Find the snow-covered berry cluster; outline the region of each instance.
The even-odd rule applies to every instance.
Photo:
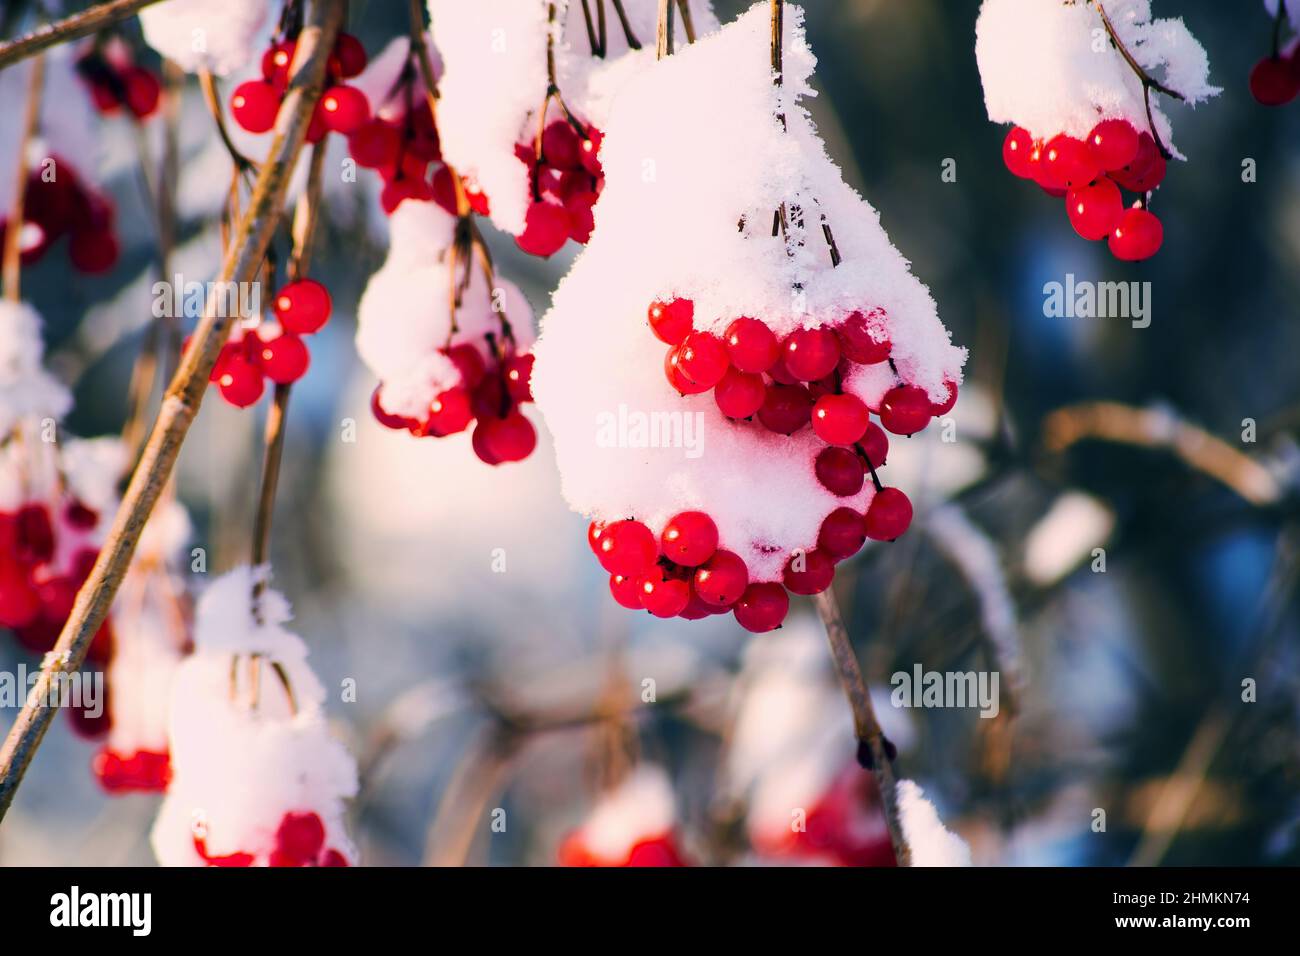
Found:
[[[1252,96],[1263,106],[1280,106],[1288,104],[1300,93],[1300,0],[1264,0],[1265,8],[1274,19],[1274,28],[1270,53],[1255,64],[1249,76],[1249,85]],[[1282,40],[1282,23],[1288,20],[1293,36],[1284,44]]]
[[[88,89],[95,107],[101,115],[112,116],[125,112],[138,121],[143,121],[156,114],[161,96],[161,82],[153,71],[136,63],[128,46],[117,36],[102,44],[94,44],[76,61],[76,70]]]
[[[1150,208],[1152,192],[1164,181],[1167,159],[1182,158],[1171,142],[1171,125],[1157,104],[1160,94],[1195,104],[1220,92],[1208,83],[1208,58],[1181,19],[1151,19],[1151,0],[984,0],[976,26],[976,54],[990,120],[1015,124],[1003,143],[1003,159],[1011,173],[1033,181],[1052,196],[1065,199],[1067,216],[1078,234],[1091,241],[1106,239],[1115,258],[1134,262],[1154,255],[1164,242],[1163,225]],[[1127,209],[1122,190],[1136,195]]]
[[[603,794],[583,824],[565,836],[558,850],[558,864],[568,867],[677,867],[689,865],[682,851],[676,829],[675,801],[668,775],[659,766],[640,764],[610,790]]]
[[[272,5],[263,0],[171,0],[165,5],[146,6],[138,15],[145,41],[163,57],[172,61],[189,73],[208,70],[219,76],[225,76],[250,63],[256,54],[256,45],[263,32]]]
[[[598,157],[601,132],[571,116],[548,123],[535,143],[521,143],[516,146],[516,155],[528,167],[532,198],[526,214],[524,228],[515,241],[522,250],[536,256],[548,257],[558,251],[569,238],[583,245],[589,240],[594,224],[593,208],[603,187],[603,174]]]

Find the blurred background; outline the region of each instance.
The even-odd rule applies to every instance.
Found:
[[[1300,103],[1265,109],[1248,95],[1247,73],[1269,49],[1272,24],[1260,3],[1156,0],[1156,16],[1182,16],[1207,49],[1221,96],[1195,111],[1165,103],[1187,163],[1174,163],[1153,204],[1165,224],[1165,245],[1152,261],[1128,266],[1074,234],[1059,203],[1003,168],[1003,128],[987,122],[973,51],[975,0],[809,0],[805,13],[822,95],[809,104],[830,150],[939,303],[941,318],[970,355],[952,443],[932,430],[896,447],[891,473],[919,506],[912,532],[841,566],[835,585],[903,775],[917,781],[980,865],[1293,864],[1300,862],[1300,683],[1297,666],[1300,452]],[[312,273],[328,277],[336,314],[312,344],[312,371],[293,393],[272,550],[274,572],[326,688],[355,679],[355,703],[331,692],[327,709],[362,766],[352,828],[367,864],[554,864],[559,843],[633,759],[662,767],[671,783],[683,855],[704,864],[791,860],[763,832],[789,813],[773,787],[815,802],[853,757],[847,717],[811,606],[797,606],[785,629],[754,639],[727,617],[667,623],[616,608],[584,539],[585,522],[565,508],[546,438],[526,462],[491,469],[473,457],[467,436],[422,441],[377,426],[367,407],[375,381],[355,356],[353,308],[386,248],[373,175],[331,191]],[[107,277],[80,278],[54,253],[24,272],[24,293],[45,315],[49,366],[76,390],[68,429],[84,437],[119,432],[149,310],[155,242],[129,123],[106,121],[102,174],[117,205],[122,259]],[[95,747],[56,721],[0,833],[0,864],[152,864],[147,838],[157,798],[103,795],[87,768]],[[181,454],[178,487],[213,575],[248,559],[265,403],[243,413],[209,398]],[[200,280],[215,274],[221,242],[213,219],[228,172],[193,82],[181,110],[179,270]],[[897,710],[886,697],[890,674],[923,669],[999,671],[1002,712],[988,720],[971,710]],[[1066,277],[1151,282],[1152,323],[1043,316],[1043,285]],[[499,271],[522,286],[539,316],[576,248],[540,262],[488,229]],[[373,53],[406,28],[404,4],[353,2],[349,26]],[[37,659],[2,639],[0,668]],[[724,23],[747,5],[717,0]],[[1258,181],[1243,182],[1243,159],[1255,160]],[[495,809],[505,810],[504,833],[488,827]]]

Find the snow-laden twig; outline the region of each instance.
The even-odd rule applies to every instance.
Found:
[[[0,818],[1,822],[53,716],[50,690],[62,674],[78,670],[93,637],[106,616],[130,562],[145,525],[166,484],[209,383],[209,377],[236,317],[216,315],[218,291],[208,303],[190,346],[166,394],[159,415],[92,572],[78,594],[74,607],[24,706],[0,750]],[[276,133],[258,177],[248,208],[240,220],[214,288],[254,280],[263,263],[324,78],[326,65],[343,17],[344,0],[318,0],[299,39],[291,82],[277,121]]]
[[[55,45],[85,37],[132,15],[159,0],[111,0],[45,26],[6,43],[0,43],[0,70]]]

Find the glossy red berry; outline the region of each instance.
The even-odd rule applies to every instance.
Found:
[[[782,343],[782,358],[786,370],[799,381],[814,381],[829,375],[837,366],[840,356],[840,349],[836,335],[827,328],[795,330]]]
[[[733,613],[738,623],[747,630],[756,633],[764,633],[775,629],[781,625],[789,611],[789,596],[782,585],[770,582],[750,584],[734,606]]]
[[[703,601],[716,607],[729,607],[739,599],[748,585],[748,569],[742,558],[730,551],[719,549],[696,570],[694,577],[694,590]]]
[[[1087,184],[1098,176],[1101,170],[1085,143],[1080,140],[1061,134],[1048,141],[1042,153],[1042,183],[1057,188],[1068,188]]]
[[[1110,177],[1123,188],[1133,192],[1142,192],[1159,184],[1164,174],[1164,163],[1153,138],[1149,132],[1144,131],[1139,134],[1137,152],[1132,161],[1120,169],[1109,172]],[[1154,181],[1154,185],[1147,184]]]
[[[1139,261],[1148,258],[1157,252],[1163,241],[1163,227],[1159,219],[1149,211],[1144,209],[1132,208],[1125,211],[1109,237],[1109,249],[1119,259],[1125,261]]]
[[[426,420],[427,433],[440,437],[462,432],[473,419],[469,389],[461,385],[440,392],[431,402]]]
[[[580,144],[580,160],[584,169],[593,176],[600,176],[602,172],[601,164],[599,158],[599,150],[603,137],[602,132],[594,127],[588,127],[586,136]]]
[[[302,279],[285,285],[279,292],[273,304],[273,310],[282,327],[287,331],[300,335],[315,333],[329,320],[332,310],[331,296],[325,286],[313,279]]]
[[[328,65],[330,72],[341,79],[347,79],[357,76],[364,71],[367,64],[367,57],[363,44],[353,35],[341,32],[337,36]]]
[[[730,365],[726,347],[720,338],[710,333],[697,331],[689,333],[678,347],[677,367],[681,374],[689,381],[704,388],[711,388],[721,381]]]
[[[675,298],[667,302],[657,301],[651,304],[648,311],[648,318],[651,329],[657,338],[669,345],[679,345],[692,330],[693,314],[693,303],[691,299]]]
[[[542,132],[542,157],[544,162],[552,168],[567,170],[581,167],[580,152],[580,140],[573,126],[566,119],[557,119],[549,123]]]
[[[1291,63],[1284,59],[1270,56],[1261,60],[1252,68],[1249,78],[1249,85],[1252,96],[1262,105],[1271,106],[1281,106],[1292,101],[1300,90],[1300,80]]]
[[[323,847],[325,838],[325,828],[318,814],[310,812],[301,813],[289,812],[283,817],[276,834],[276,849],[300,863],[315,862]]]
[[[751,373],[762,373],[768,371],[777,360],[780,352],[780,346],[776,337],[767,325],[760,320],[748,317],[736,318],[727,328],[724,337],[731,364],[742,372]]]
[[[760,375],[742,372],[733,367],[728,369],[722,380],[717,383],[714,390],[715,401],[720,411],[730,419],[746,419],[757,413],[764,403],[767,389]]]
[[[851,556],[862,547],[866,536],[864,516],[850,507],[839,507],[830,513],[823,521],[818,534],[817,547],[838,561]]]
[[[1119,188],[1109,178],[1101,177],[1091,184],[1070,189],[1066,198],[1067,215],[1076,232],[1084,238],[1093,241],[1100,240],[1108,235],[1118,222],[1123,212],[1123,203]]]
[[[868,508],[865,519],[866,535],[875,541],[891,541],[902,535],[910,525],[913,514],[912,505],[906,494],[896,488],[883,488],[875,494]]]
[[[367,168],[378,169],[396,163],[401,149],[401,134],[397,128],[379,119],[374,119],[360,128],[349,137],[349,152],[358,165]]]
[[[332,131],[348,135],[357,132],[370,121],[370,104],[365,95],[357,88],[344,85],[328,88],[321,96],[318,108],[321,114],[323,123]]]
[[[867,314],[854,310],[836,330],[842,354],[854,363],[870,365],[885,361],[890,356],[891,344],[885,331],[883,312],[877,311]]]
[[[529,402],[533,400],[530,383],[532,371],[534,366],[534,357],[531,353],[509,357],[503,365],[503,375],[509,397],[516,403]]]
[[[517,246],[525,252],[539,257],[546,258],[558,251],[568,239],[571,227],[570,218],[563,206],[540,201],[536,201],[529,206],[525,218],[525,229],[516,239]]]
[[[290,333],[282,333],[273,339],[260,341],[255,355],[263,373],[273,381],[279,384],[287,384],[297,381],[306,373],[310,359],[307,347],[299,337]]]
[[[661,535],[662,555],[677,564],[689,567],[699,566],[712,557],[718,546],[718,532],[715,522],[706,514],[699,511],[686,511],[676,515],[667,522]]]
[[[947,380],[944,384],[947,393],[946,397],[941,403],[931,403],[931,413],[932,417],[937,417],[948,414],[955,406],[958,396],[958,387],[954,381]]]
[[[829,447],[822,450],[816,458],[814,467],[816,476],[820,484],[833,494],[840,497],[847,497],[855,495],[862,489],[865,479],[864,465],[858,455],[850,449],[839,447]]]
[[[680,355],[680,345],[669,349],[665,356],[664,367],[666,376],[669,382],[677,391],[683,395],[699,394],[708,390],[709,386],[696,384],[687,378],[681,371],[679,367]]]
[[[827,394],[818,399],[812,410],[811,419],[814,432],[824,441],[833,445],[853,445],[862,437],[870,420],[866,406],[855,396],[844,394]]]
[[[491,465],[524,460],[535,449],[537,441],[536,431],[529,419],[516,409],[512,409],[503,417],[491,417],[480,420],[474,432],[482,434],[482,443],[493,459]]]
[[[637,585],[641,607],[660,618],[672,618],[681,613],[688,605],[690,598],[690,588],[688,582],[682,579],[667,576],[662,568],[655,566],[646,571],[638,580]]]
[[[625,520],[608,524],[600,534],[596,550],[598,559],[605,570],[612,574],[620,574],[631,577],[638,577],[646,572],[658,558],[658,547],[653,533],[643,523],[632,520]]]
[[[611,574],[609,580],[610,593],[619,605],[630,610],[643,610],[637,578],[615,574]]]
[[[1002,151],[1003,160],[1008,170],[1016,176],[1022,178],[1030,178],[1032,174],[1031,156],[1034,148],[1033,139],[1028,131],[1018,126],[1013,126],[1004,140]]]
[[[896,434],[909,435],[920,431],[927,426],[931,418],[931,405],[926,391],[914,385],[902,385],[889,390],[881,400],[880,417],[881,423],[885,429]]]
[[[251,133],[264,133],[274,126],[281,100],[280,91],[271,83],[264,80],[250,80],[239,85],[233,92],[230,103],[232,116],[241,128]]]
[[[832,558],[819,550],[814,550],[807,552],[796,552],[787,563],[783,572],[783,584],[792,593],[802,595],[814,595],[826,590],[833,581],[835,564]]]
[[[229,403],[238,407],[247,407],[253,404],[261,397],[264,387],[264,382],[261,370],[246,359],[238,355],[233,355],[227,359],[217,380],[217,384],[222,395]]]
[[[785,385],[773,384],[767,388],[764,401],[758,412],[759,421],[769,430],[780,434],[791,435],[809,423],[813,404],[807,389],[800,385]]]
[[[1128,121],[1120,119],[1110,119],[1099,122],[1089,134],[1085,141],[1092,159],[1102,170],[1107,172],[1120,169],[1133,161],[1138,151],[1138,133]]]
[[[264,79],[282,91],[288,86],[289,72],[296,49],[296,40],[285,40],[271,46],[263,55],[261,62],[261,68]]]

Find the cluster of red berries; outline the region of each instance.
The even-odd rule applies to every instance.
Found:
[[[169,753],[142,750],[126,755],[105,747],[96,754],[92,762],[92,770],[104,789],[111,793],[134,792],[160,792],[165,790],[171,778]]]
[[[108,116],[116,115],[124,109],[139,122],[147,119],[157,111],[161,94],[161,82],[153,72],[132,62],[130,55],[125,46],[117,44],[102,48],[95,47],[77,60],[76,72],[87,85],[94,104],[100,114]]]
[[[479,348],[469,343],[463,343],[442,351],[459,371],[461,383],[437,393],[422,420],[390,414],[381,405],[382,384],[376,388],[371,397],[371,412],[383,426],[397,430],[405,430],[418,437],[443,437],[462,432],[473,423],[472,446],[478,457],[487,464],[496,465],[523,460],[534,450],[537,440],[536,429],[518,406],[532,400],[530,381],[534,358],[532,354],[510,353],[498,358],[490,348],[491,366]]]
[[[370,121],[370,103],[359,89],[339,82],[358,76],[365,68],[368,58],[358,38],[342,32],[337,38],[326,68],[330,82],[318,101],[305,137],[309,143],[319,142],[329,131],[351,136]],[[234,89],[230,103],[232,115],[241,128],[251,133],[265,133],[273,127],[289,82],[289,73],[296,49],[296,39],[286,38],[274,43],[264,52],[261,62],[262,79],[246,81]]]
[[[557,856],[560,866],[580,868],[601,867],[613,868],[634,867],[684,867],[689,865],[681,853],[671,833],[641,839],[632,845],[625,856],[618,860],[611,860],[593,854],[583,838],[581,831],[575,831],[567,836],[560,845]]]
[[[93,530],[99,521],[98,513],[74,499],[64,505],[58,530],[48,508],[44,503],[28,502],[13,512],[0,512],[0,626],[12,629],[20,644],[39,655],[52,650],[73,606],[76,595],[93,568],[99,552],[92,547],[75,548],[65,568],[55,567],[58,534],[66,533],[74,539]],[[106,700],[94,702],[103,708],[93,717],[88,704],[67,709],[77,733],[91,738],[108,731],[111,721]],[[113,633],[107,618],[93,639],[86,660],[102,666],[110,659]]]
[[[222,397],[232,405],[242,408],[257,403],[263,392],[265,378],[277,384],[292,384],[306,373],[311,358],[302,336],[316,332],[328,321],[332,308],[331,298],[325,286],[315,280],[303,279],[284,286],[275,297],[273,311],[278,323],[278,331],[270,332],[260,327],[245,330],[237,328],[221,350],[210,376],[210,381],[217,385]]]
[[[1291,102],[1300,92],[1300,42],[1293,41],[1286,50],[1277,51],[1259,61],[1253,68],[1249,77],[1251,95],[1261,104],[1267,106],[1280,106]]]
[[[1008,133],[1003,146],[1003,162],[1015,176],[1034,181],[1050,195],[1065,199],[1068,218],[1078,234],[1091,242],[1107,238],[1111,254],[1123,261],[1141,261],[1155,254],[1163,242],[1162,222],[1143,205],[1142,197],[1160,185],[1166,175],[1166,159],[1150,132],[1136,130],[1127,120],[1111,119],[1099,122],[1083,141],[1061,133],[1045,141],[1035,140],[1028,131],[1016,125]],[[1138,194],[1140,201],[1126,209],[1120,189]]]
[[[593,126],[584,126],[576,120],[558,119],[548,124],[541,133],[540,154],[533,143],[516,144],[515,154],[529,169],[533,201],[527,210],[524,230],[515,241],[524,252],[540,257],[548,257],[560,249],[569,238],[583,245],[589,240],[594,225],[593,208],[603,187],[604,178],[598,154],[602,133]]]
[[[58,157],[53,157],[46,164],[30,173],[25,187],[21,243],[21,260],[24,265],[39,261],[52,244],[64,235],[69,235],[68,253],[73,266],[84,274],[101,274],[110,270],[119,258],[119,246],[114,227],[115,209],[110,199],[80,180],[70,164]],[[7,228],[7,222],[0,219],[0,242]]]
[[[276,843],[268,858],[268,865],[272,867],[345,867],[349,865],[345,856],[337,850],[325,848],[325,827],[319,815],[313,812],[289,812],[284,815],[276,831]],[[251,867],[256,859],[253,853],[241,852],[217,856],[208,854],[206,847],[206,829],[200,825],[195,827],[194,844],[196,851],[209,867]]]

